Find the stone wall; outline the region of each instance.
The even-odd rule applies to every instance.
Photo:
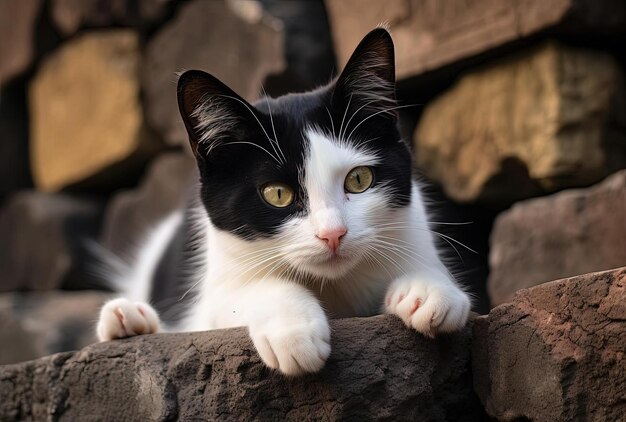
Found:
[[[86,244],[100,243],[120,256],[131,254],[144,232],[180,204],[192,185],[196,171],[175,106],[175,72],[199,67],[216,75],[249,100],[255,100],[263,86],[270,96],[323,85],[345,62],[361,37],[378,24],[388,24],[395,41],[399,102],[410,107],[401,110],[401,131],[414,150],[415,160],[435,221],[432,227],[452,270],[475,296],[475,312],[492,314],[477,321],[474,331],[475,349],[486,353],[523,334],[552,319],[557,312],[538,299],[554,300],[557,293],[586,302],[573,290],[533,289],[532,299],[515,292],[552,280],[626,265],[626,58],[622,45],[626,35],[626,2],[614,0],[449,0],[189,0],[0,0],[0,293],[0,365],[80,348],[94,340],[89,335],[100,301],[108,296]],[[192,371],[200,382],[183,394],[205,394],[191,391],[209,378],[199,357],[187,357],[174,343],[191,344],[193,336],[184,335],[135,340],[50,358],[0,372],[29,384],[0,414],[37,418],[66,409],[59,398],[75,389],[46,390],[48,381],[93,355],[113,359],[127,347],[143,352],[152,346],[164,347],[163,355],[152,351],[140,364],[148,381],[129,381],[126,391],[143,395],[137,415],[195,415],[198,409],[176,410],[166,398],[156,409],[145,408],[151,390],[165,398]],[[510,363],[505,358],[478,362],[493,369],[475,385],[489,413],[499,419],[557,420],[586,410],[596,419],[615,414],[609,399],[592,404],[579,386],[570,391],[572,350],[586,350],[590,343],[568,347],[540,340],[528,342],[545,359],[540,362],[518,352],[517,359],[526,358],[554,376],[562,396],[529,395],[509,403],[504,392],[521,387],[501,367]],[[274,409],[243,409],[242,417],[255,414],[300,417],[309,409],[321,409],[333,418],[359,414],[358,394],[395,394],[386,375],[400,371],[383,365],[381,357],[368,348],[379,367],[374,377],[346,392],[342,403],[327,404],[303,389],[299,398],[277,392],[275,396],[249,396],[278,403]],[[405,338],[388,318],[336,323],[339,330],[391,324],[393,333],[403,336],[403,347],[416,347],[434,365],[449,358],[427,348],[423,339]],[[452,391],[427,392],[422,375],[415,375],[421,383],[412,396],[380,413],[380,419],[404,409],[407,415],[436,395],[450,397]],[[264,374],[240,331],[230,350],[247,350],[245,359],[223,371],[254,371],[248,385],[255,385]],[[166,386],[149,381],[163,356],[175,356],[182,368]],[[228,337],[221,332],[197,340],[208,348],[203,358],[217,359],[211,345]],[[351,371],[349,376],[328,373],[320,379],[346,387],[359,378]],[[542,413],[527,403],[548,397],[555,414]],[[227,389],[202,404],[217,412],[226,411],[217,404]],[[575,281],[612,285],[607,275]],[[321,385],[315,394],[330,396],[342,390]],[[610,318],[601,322],[621,335],[621,326]],[[40,398],[40,408],[26,403],[33,394]],[[354,350],[336,335],[340,349]],[[446,419],[433,406],[433,420]],[[270,378],[271,389],[287,388]],[[463,363],[468,356],[451,345]],[[283,413],[287,405],[297,408],[291,416]],[[545,334],[555,338],[564,335],[562,330]],[[619,371],[597,375],[620,378]],[[578,373],[597,374],[583,365]],[[346,351],[345,360],[359,360]]]

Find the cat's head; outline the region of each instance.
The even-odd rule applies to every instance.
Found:
[[[275,99],[265,98],[251,105],[213,76],[199,71],[187,71],[179,78],[178,89],[179,106],[199,168],[201,180],[201,198],[213,225],[238,241],[265,245],[266,253],[285,264],[315,276],[331,279],[342,276],[367,256],[370,243],[379,227],[387,224],[393,210],[408,206],[411,195],[411,158],[409,150],[398,131],[395,92],[394,44],[388,32],[380,27],[369,33],[358,46],[341,74],[332,83],[308,93],[286,95]]]

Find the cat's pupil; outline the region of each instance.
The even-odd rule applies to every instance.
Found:
[[[277,194],[279,199],[283,199],[281,198],[282,194],[282,189],[278,189],[278,190]]]
[[[357,172],[356,179],[357,177],[357,182],[360,187],[361,184],[361,179],[359,174]]]

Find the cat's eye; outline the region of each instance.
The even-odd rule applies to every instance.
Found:
[[[360,166],[351,170],[346,177],[344,185],[346,191],[352,193],[361,193],[368,189],[372,185],[374,177],[371,168],[364,166]]]
[[[283,208],[289,206],[293,202],[294,198],[294,194],[293,190],[287,185],[283,183],[278,182],[275,182],[264,185],[261,190],[261,193],[265,201],[269,204],[275,207],[279,208]]]

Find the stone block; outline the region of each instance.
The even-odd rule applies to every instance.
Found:
[[[41,0],[2,0],[0,4],[0,86],[29,68],[34,58],[36,49],[35,42],[36,24],[41,8]]]
[[[488,316],[478,317],[475,322],[472,351],[474,386],[490,416],[499,421],[529,421],[544,422],[581,420],[590,421],[620,421],[626,414],[626,363],[624,346],[626,342],[626,266],[616,270],[589,274],[551,282],[518,292],[511,302],[492,309]]]
[[[19,290],[51,290],[66,286],[79,287],[83,283],[88,284],[88,271],[84,246],[86,241],[95,240],[98,233],[103,206],[98,200],[59,194],[48,194],[29,191],[25,191],[10,196],[0,211],[0,244],[2,248],[0,255],[0,292]]]
[[[31,137],[31,162],[36,186],[43,191],[56,191],[65,187],[83,183],[84,187],[112,187],[132,169],[143,165],[145,161],[158,147],[156,140],[145,132],[143,113],[140,96],[139,69],[141,58],[137,34],[131,30],[112,30],[86,33],[66,43],[45,60],[31,84],[30,91]]]
[[[626,167],[626,89],[621,68],[611,56],[603,52],[569,47],[553,42],[548,42],[483,67],[462,77],[457,83],[426,106],[414,136],[417,164],[428,177],[440,183],[451,198],[461,202],[479,201],[503,207],[517,200],[564,188],[591,185],[617,169]]]
[[[213,74],[242,96],[249,100],[256,99],[261,91],[261,84],[268,74],[281,71],[284,67],[283,39],[280,22],[264,14],[260,5],[253,2],[229,1],[201,1],[192,1],[182,5],[175,18],[160,29],[148,44],[143,75],[143,87],[145,92],[147,117],[151,126],[165,137],[166,142],[173,145],[187,145],[187,134],[179,114],[176,100],[176,73],[188,69],[199,69]]]
[[[193,177],[197,172],[196,163],[192,156],[182,153],[168,153],[158,157],[152,162],[139,187],[135,189],[127,190],[116,193],[107,206],[103,222],[101,242],[108,250],[120,256],[125,256],[133,253],[141,239],[145,238],[149,230],[157,227],[161,220],[177,209],[182,207],[188,195],[198,195],[199,191],[195,190],[197,177]]]
[[[21,362],[38,358],[55,353],[79,349],[96,341],[94,324],[98,317],[99,309],[111,294],[92,291],[71,292],[51,291],[49,292],[32,292],[6,293],[0,295],[0,361],[0,365]]]
[[[484,414],[472,391],[469,370],[469,328],[460,333],[429,340],[406,328],[395,316],[377,317],[331,321],[333,350],[325,368],[318,374],[295,378],[288,378],[265,367],[256,353],[245,328],[192,333],[150,335],[94,345],[74,353],[62,353],[32,362],[0,367],[0,419],[23,420],[35,419],[170,420],[390,420],[474,421],[483,420]]]
[[[445,0],[326,0],[337,57],[341,68],[345,65],[355,47],[363,36],[378,24],[388,23],[396,42],[397,76],[401,79],[418,76],[463,62],[491,50],[502,49],[512,44],[548,31],[554,33],[603,36],[610,37],[626,33],[626,4],[619,0],[507,0]]]
[[[493,306],[510,301],[517,290],[530,287],[550,280],[619,267],[626,265],[626,170],[622,170],[593,187],[585,189],[568,190],[546,197],[520,202],[498,216],[491,235],[490,264],[490,273],[488,281],[488,292]]]

